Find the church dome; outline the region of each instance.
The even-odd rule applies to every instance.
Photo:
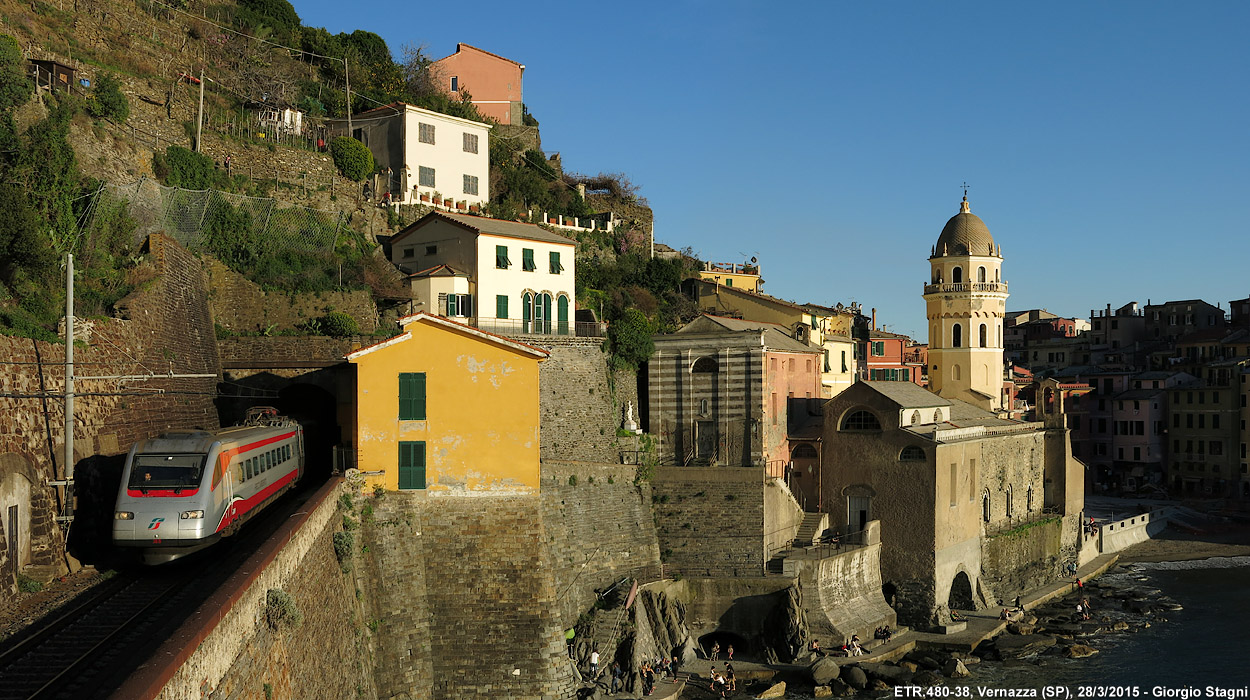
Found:
[[[980,218],[970,212],[966,196],[961,203],[961,211],[949,219],[941,232],[934,251],[934,256],[959,255],[994,256],[998,254],[993,238],[988,228]]]

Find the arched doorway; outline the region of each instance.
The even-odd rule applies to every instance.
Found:
[[[948,609],[953,610],[974,610],[975,606],[970,578],[966,572],[960,570],[952,580],[948,601]]]

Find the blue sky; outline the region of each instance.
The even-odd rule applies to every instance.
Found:
[[[1045,308],[1068,317],[1132,301],[1201,298],[1220,305],[1249,295],[1250,203],[1248,4],[1235,2],[963,3],[737,2],[528,3],[486,1],[433,12],[430,5],[379,0],[348,14],[341,2],[296,0],[303,23],[337,32],[364,29],[380,34],[397,55],[405,44],[422,45],[437,59],[466,42],[526,64],[523,98],[540,123],[544,150],[561,152],[567,171],[627,173],[655,211],[657,240],[720,262],[759,256],[768,293],[801,302],[860,302],[891,330],[926,339],[922,286],[928,276],[927,256],[945,221],[958,211],[962,181],[970,183],[969,201],[1003,248],[1010,309]]]

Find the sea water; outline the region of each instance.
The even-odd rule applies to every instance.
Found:
[[[1099,650],[1099,654],[1081,660],[1044,655],[1030,663],[1009,666],[990,662],[968,667],[974,675],[958,685],[972,689],[971,697],[984,697],[982,689],[1064,687],[1072,698],[1159,697],[1187,700],[1205,697],[1250,698],[1250,556],[1179,562],[1142,563],[1121,567],[1103,577],[1104,582],[1157,588],[1184,608],[1164,613],[1167,620],[1136,632],[1111,632],[1080,641]]]

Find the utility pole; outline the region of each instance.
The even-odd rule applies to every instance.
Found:
[[[201,136],[203,117],[204,89],[204,69],[202,65],[199,80],[199,104],[197,120],[196,137],[195,148],[196,152],[202,152],[201,141]]]
[[[348,62],[346,54],[343,59],[345,72],[346,92],[346,106],[348,129],[348,137],[353,136],[352,115],[350,92],[350,79],[348,69]]]
[[[66,265],[66,329],[64,429],[64,463],[65,499],[63,503],[63,511],[65,515],[73,515],[74,448],[74,288],[74,269],[72,253],[68,253]]]

